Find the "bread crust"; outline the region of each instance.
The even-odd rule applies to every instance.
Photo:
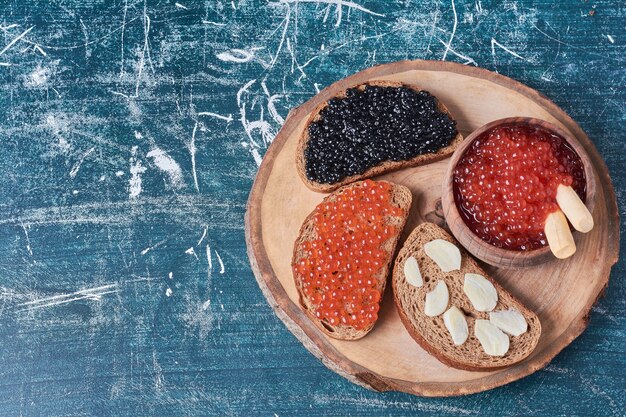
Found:
[[[316,237],[315,236],[313,217],[315,210],[307,216],[302,225],[294,245],[292,260],[292,269],[296,288],[298,292],[300,305],[305,313],[324,334],[337,339],[346,340],[356,340],[361,338],[371,331],[375,323],[363,330],[357,330],[349,326],[332,326],[316,318],[314,308],[302,289],[302,278],[293,267],[304,257],[300,250],[303,243]],[[392,200],[395,205],[404,209],[404,216],[387,216],[387,224],[392,224],[398,227],[398,231],[394,237],[385,242],[382,247],[388,254],[389,260],[375,277],[381,295],[379,303],[382,302],[384,292],[398,241],[401,235],[409,213],[412,197],[410,190],[404,186],[386,181],[375,181],[379,182],[386,182],[392,184]],[[320,204],[332,201],[340,194],[346,190],[362,186],[363,180],[345,186],[324,198]]]
[[[441,362],[451,367],[471,371],[490,371],[508,367],[523,360],[533,352],[541,336],[541,324],[537,315],[529,309],[488,275],[446,231],[431,223],[421,223],[408,237],[395,260],[392,278],[393,298],[401,321],[413,339],[424,349]],[[426,282],[434,283],[441,278],[445,281],[452,293],[462,294],[463,276],[468,272],[480,274],[492,282],[498,293],[499,300],[494,312],[513,307],[523,314],[528,324],[528,332],[516,337],[510,336],[511,348],[503,357],[487,356],[473,334],[474,323],[477,318],[488,319],[488,312],[476,312],[468,300],[451,297],[448,307],[455,305],[463,310],[470,310],[470,314],[467,318],[470,334],[467,341],[460,347],[454,345],[443,324],[442,315],[434,318],[426,317],[419,305],[429,287],[427,283],[420,289],[408,289],[404,276],[403,268],[404,262],[409,256],[424,258],[423,243],[435,239],[443,239],[452,242],[462,251],[462,270],[451,273],[443,273],[439,269],[437,274],[432,274],[429,268],[423,268],[423,264],[431,261],[422,261],[420,268]],[[437,338],[435,333],[443,327],[448,343],[444,346],[436,344]],[[421,329],[415,324],[428,323]],[[411,297],[407,297],[407,291],[413,291]],[[472,347],[472,354],[464,351]],[[525,349],[515,351],[521,346]],[[418,317],[413,314],[416,310]],[[453,283],[456,288],[451,288]]]
[[[329,184],[318,183],[309,179],[306,174],[304,150],[305,150],[309,139],[308,126],[320,118],[320,113],[328,104],[328,100],[317,106],[312,112],[307,120],[303,131],[299,138],[296,153],[296,165],[298,174],[307,187],[314,191],[327,193],[335,190],[347,184],[374,176],[408,167],[423,165],[444,159],[453,153],[454,151],[463,140],[463,136],[458,131],[456,136],[447,147],[440,148],[436,153],[421,154],[411,159],[402,161],[386,161],[370,168],[361,174],[350,176],[337,183]],[[372,80],[343,90],[332,98],[344,98],[347,90],[351,88],[357,88],[360,90],[364,90],[366,86],[393,87],[404,87],[412,89],[416,91],[421,91],[421,88],[411,85],[399,82],[376,80]],[[437,98],[437,102],[439,110],[449,115],[453,119],[447,107]]]

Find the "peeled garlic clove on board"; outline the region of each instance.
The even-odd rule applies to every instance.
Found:
[[[472,273],[466,273],[464,281],[463,290],[476,310],[483,312],[493,310],[497,304],[498,298],[497,291],[493,284],[487,279],[481,275]]]
[[[441,314],[446,310],[449,300],[449,295],[448,288],[446,284],[443,280],[439,280],[436,285],[434,289],[430,292],[426,294],[425,301],[424,312],[427,316],[432,317],[437,316]]]
[[[443,239],[436,239],[429,242],[424,245],[424,252],[440,267],[443,272],[448,272],[461,269],[461,254],[459,248],[453,244]]]
[[[403,269],[405,278],[408,283],[416,287],[423,287],[423,281],[422,277],[417,260],[413,257],[408,257],[405,262]]]
[[[508,336],[488,320],[477,319],[475,322],[474,334],[479,341],[485,353],[491,356],[503,356],[509,351],[509,340]]]
[[[489,313],[489,321],[501,330],[513,336],[519,336],[527,331],[528,325],[523,315],[517,310],[513,308],[507,309],[509,310],[492,312]]]
[[[466,317],[461,310],[455,306],[453,306],[445,312],[443,316],[444,325],[446,326],[455,345],[461,345],[467,340],[469,333]]]

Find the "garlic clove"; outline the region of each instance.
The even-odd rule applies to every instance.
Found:
[[[461,254],[459,248],[455,245],[443,239],[436,239],[429,242],[424,245],[424,252],[440,267],[443,272],[448,272],[461,269]]]
[[[493,310],[497,304],[498,298],[497,291],[493,284],[487,279],[481,275],[472,273],[466,273],[464,281],[463,290],[475,309],[482,312]]]
[[[509,340],[508,336],[488,320],[477,319],[475,322],[474,334],[479,341],[485,353],[491,356],[503,356],[509,351]]]
[[[425,301],[424,312],[427,316],[432,317],[438,316],[443,313],[446,309],[448,305],[449,299],[449,295],[448,288],[446,284],[443,280],[439,280],[436,285],[434,289],[430,292],[426,294]]]
[[[417,260],[413,257],[408,257],[405,262],[403,267],[404,273],[405,278],[410,285],[417,287],[423,287],[423,281],[422,277]]]
[[[444,323],[455,345],[460,346],[467,340],[469,333],[467,321],[465,316],[461,310],[455,306],[453,306],[445,312],[443,316]]]
[[[519,336],[527,331],[528,325],[523,315],[517,310],[513,308],[509,308],[508,310],[491,312],[489,314],[489,321],[501,330],[513,336]]]

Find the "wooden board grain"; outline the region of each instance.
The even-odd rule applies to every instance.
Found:
[[[585,329],[591,308],[608,283],[610,269],[618,259],[619,225],[615,196],[606,167],[592,143],[574,121],[553,103],[535,91],[510,79],[484,70],[438,61],[402,61],[368,69],[335,83],[292,112],[265,156],[249,198],[246,216],[246,236],[252,267],[260,287],[277,314],[304,345],[330,368],[354,382],[379,390],[398,390],[425,396],[449,396],[483,391],[519,379],[542,368]],[[309,321],[299,307],[290,265],[292,246],[301,223],[323,196],[306,188],[295,172],[295,152],[297,141],[309,114],[314,108],[340,90],[372,79],[396,81],[418,85],[439,97],[458,121],[460,131],[465,134],[492,120],[514,116],[536,117],[553,123],[575,136],[590,155],[598,180],[594,218],[599,221],[593,231],[578,241],[579,252],[567,262],[552,261],[543,265],[522,270],[488,269],[498,281],[535,311],[542,321],[543,333],[537,348],[527,360],[511,368],[492,372],[470,372],[450,368],[440,363],[415,344],[402,325],[388,294],[383,302],[379,322],[368,336],[358,341],[341,341],[327,338]],[[427,166],[404,169],[381,177],[406,185],[412,190],[415,202],[405,232],[405,236],[417,223],[426,220],[442,223],[440,200],[442,179],[448,163],[444,160]]]

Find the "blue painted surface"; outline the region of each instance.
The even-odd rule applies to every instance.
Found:
[[[612,172],[624,228],[626,194],[624,123],[626,116],[624,4],[616,1],[573,1],[557,6],[547,1],[342,1],[335,0],[229,1],[36,1],[6,0],[0,3],[0,248],[0,415],[241,415],[245,416],[420,415],[626,415],[626,323],[625,244],[606,293],[592,313],[589,329],[545,369],[521,381],[483,394],[447,399],[423,399],[399,393],[374,393],[353,385],[328,370],[302,347],[271,311],[256,284],[248,264],[243,231],[245,204],[259,161],[290,109],[314,95],[317,89],[368,66],[407,58],[442,59],[484,67],[514,78],[546,94],[576,119],[596,144]]]

